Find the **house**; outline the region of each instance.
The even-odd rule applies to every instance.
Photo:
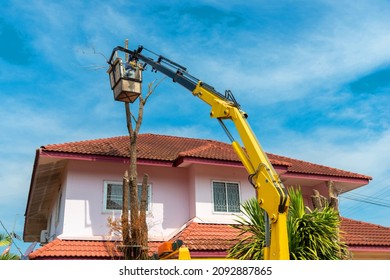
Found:
[[[107,224],[108,217],[120,217],[122,180],[124,172],[129,165],[129,136],[107,138],[42,146],[36,152],[26,210],[23,238],[25,242],[42,241],[45,245],[30,254],[29,259],[105,259],[120,258],[121,254],[116,247],[119,238],[112,234]],[[230,225],[240,213],[240,203],[254,196],[255,192],[248,180],[246,171],[237,157],[230,144],[209,140],[150,134],[140,134],[138,140],[138,174],[140,181],[144,173],[149,174],[147,219],[149,234],[149,251],[153,253],[161,242],[175,238],[181,238],[191,251],[192,257],[205,258],[226,257],[226,250],[237,233]],[[309,206],[314,188],[324,197],[329,197],[330,186],[334,187],[334,192],[346,192],[363,186],[369,183],[372,177],[273,154],[268,154],[270,161],[286,186],[301,186],[305,201]],[[378,226],[343,218],[342,227],[346,232],[345,238],[352,251],[356,251],[359,258],[390,258],[390,229]]]

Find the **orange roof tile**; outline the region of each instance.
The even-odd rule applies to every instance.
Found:
[[[341,231],[344,232],[343,236],[346,243],[350,246],[383,246],[390,247],[390,227],[387,227],[355,220],[350,219],[346,218],[342,218]]]
[[[58,238],[53,241],[36,250],[29,255],[29,259],[121,259],[123,256],[122,252],[118,249],[119,242],[109,241],[74,240],[63,240]],[[156,251],[158,246],[162,242],[149,242],[149,250],[150,254]]]
[[[240,161],[230,144],[217,141],[191,138],[151,134],[140,134],[138,138],[138,147],[137,151],[138,159],[143,160],[147,160],[169,162],[173,165],[184,158],[193,158],[228,162],[238,164]],[[70,155],[84,155],[129,158],[129,136],[120,136],[109,138],[99,139],[42,146],[40,150],[44,153],[60,153]],[[349,178],[371,180],[372,178],[368,176],[329,167],[273,154],[268,154],[270,160],[272,164],[282,166],[287,168],[288,172],[294,173],[318,175],[345,177]]]
[[[29,255],[29,259],[116,259],[121,258],[122,254],[115,248],[117,243],[110,241],[63,240],[57,239],[38,249]],[[173,238],[172,240],[181,239],[188,248],[193,253],[205,251],[209,252],[211,251],[224,253],[233,245],[235,237],[237,238],[239,231],[227,224],[207,224],[191,222],[182,231]],[[390,228],[359,221],[353,220],[346,218],[342,218],[341,229],[343,233],[344,240],[349,247],[359,246],[368,248],[375,247],[379,247],[390,250]],[[149,242],[149,254],[156,252],[158,246],[163,242]]]
[[[221,250],[225,251],[233,245],[235,240],[240,232],[228,224],[208,224],[192,222],[186,228],[172,239],[179,239],[183,240],[184,244],[188,247],[190,251],[213,250]]]
[[[271,160],[271,161],[276,160],[289,163],[288,172],[308,174],[319,175],[327,175],[343,177],[347,177],[354,178],[371,180],[372,177],[335,168],[330,167],[312,163],[304,161],[286,157],[273,154],[268,154]]]
[[[116,248],[114,242],[100,241],[72,240],[66,240],[56,239],[51,242],[31,253],[29,256],[30,259],[42,259],[40,258],[49,259],[64,259],[68,258],[77,259],[120,259],[122,255]]]

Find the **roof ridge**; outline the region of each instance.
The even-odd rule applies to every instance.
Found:
[[[101,138],[91,139],[75,141],[65,142],[52,144],[48,144],[41,146],[41,148],[54,147],[63,145],[76,144],[91,143],[100,142],[100,141],[116,139],[121,138],[128,137],[130,136],[121,135],[123,136],[116,136]]]
[[[142,133],[138,134],[138,137],[147,136],[147,135],[151,136],[162,137],[179,139],[183,139],[194,140],[200,142],[208,142],[213,143],[216,145],[221,143],[226,144],[230,144],[225,142],[217,140],[209,139],[203,139],[199,138],[191,137],[180,136],[163,134],[151,133]],[[125,138],[130,136],[128,135],[116,135],[118,136],[105,137],[101,137],[93,139],[90,139],[75,141],[64,142],[51,144],[50,143],[42,146],[42,147],[53,146],[58,146],[72,144],[84,143],[93,142],[97,142],[106,140],[110,140],[120,138]]]
[[[207,142],[197,147],[192,148],[181,152],[179,152],[179,156],[185,156],[191,153],[194,153],[204,151],[210,148],[211,147],[216,146],[209,142]]]
[[[210,142],[221,143],[228,144],[228,143],[211,139],[205,139],[193,137],[184,136],[170,135],[165,134],[147,133],[143,133],[138,135],[142,135],[159,136],[170,138],[182,139],[186,139],[193,140],[201,142]]]

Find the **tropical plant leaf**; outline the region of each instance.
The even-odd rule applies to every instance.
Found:
[[[8,253],[0,255],[0,260],[20,260],[20,257],[18,255],[11,253]]]
[[[340,233],[339,229],[340,223],[340,218],[337,211],[328,205],[321,209],[311,210],[307,207],[305,207],[301,189],[297,188],[289,188],[290,203],[287,228],[289,241],[290,259],[301,260],[336,260],[348,258],[350,254],[346,245],[339,239]],[[232,226],[240,231],[237,237],[237,241],[228,251],[228,258],[245,259],[263,259],[263,250],[265,242],[265,237],[264,212],[259,205],[256,198],[252,198],[242,204],[242,216],[236,216],[236,220],[237,224]]]

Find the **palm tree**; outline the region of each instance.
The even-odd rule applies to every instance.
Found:
[[[0,233],[0,247],[2,246],[6,246],[10,244],[10,237],[7,235]]]
[[[12,237],[13,238],[15,238],[19,240],[21,239],[20,236],[13,232],[12,232],[8,235],[0,233],[0,247],[4,246],[8,246],[10,247],[13,241]],[[18,260],[21,258],[17,255],[9,252],[8,253],[7,248],[0,254],[0,260]]]
[[[239,229],[240,232],[237,238],[238,242],[228,250],[228,258],[233,258],[247,260],[259,260],[263,259],[263,250],[265,243],[265,231],[264,214],[263,209],[260,208],[256,198],[248,200],[242,204],[241,211],[245,216],[236,216],[239,218],[237,220],[238,224],[233,226],[234,228]]]
[[[339,231],[340,219],[337,211],[328,205],[321,209],[311,210],[304,205],[301,189],[289,188],[290,203],[289,212],[287,223],[290,255],[290,259],[301,260],[334,260],[345,259],[349,257],[349,253],[346,244],[339,240]],[[264,211],[260,207],[255,197],[243,203],[242,208],[243,216],[237,216],[237,220],[238,224],[232,226],[240,231],[238,238],[237,243],[228,250],[228,257],[239,259],[263,259],[263,251],[265,239],[264,231],[265,225],[263,215]]]
[[[20,260],[20,257],[18,255],[11,253],[8,253],[0,255],[0,260]]]

